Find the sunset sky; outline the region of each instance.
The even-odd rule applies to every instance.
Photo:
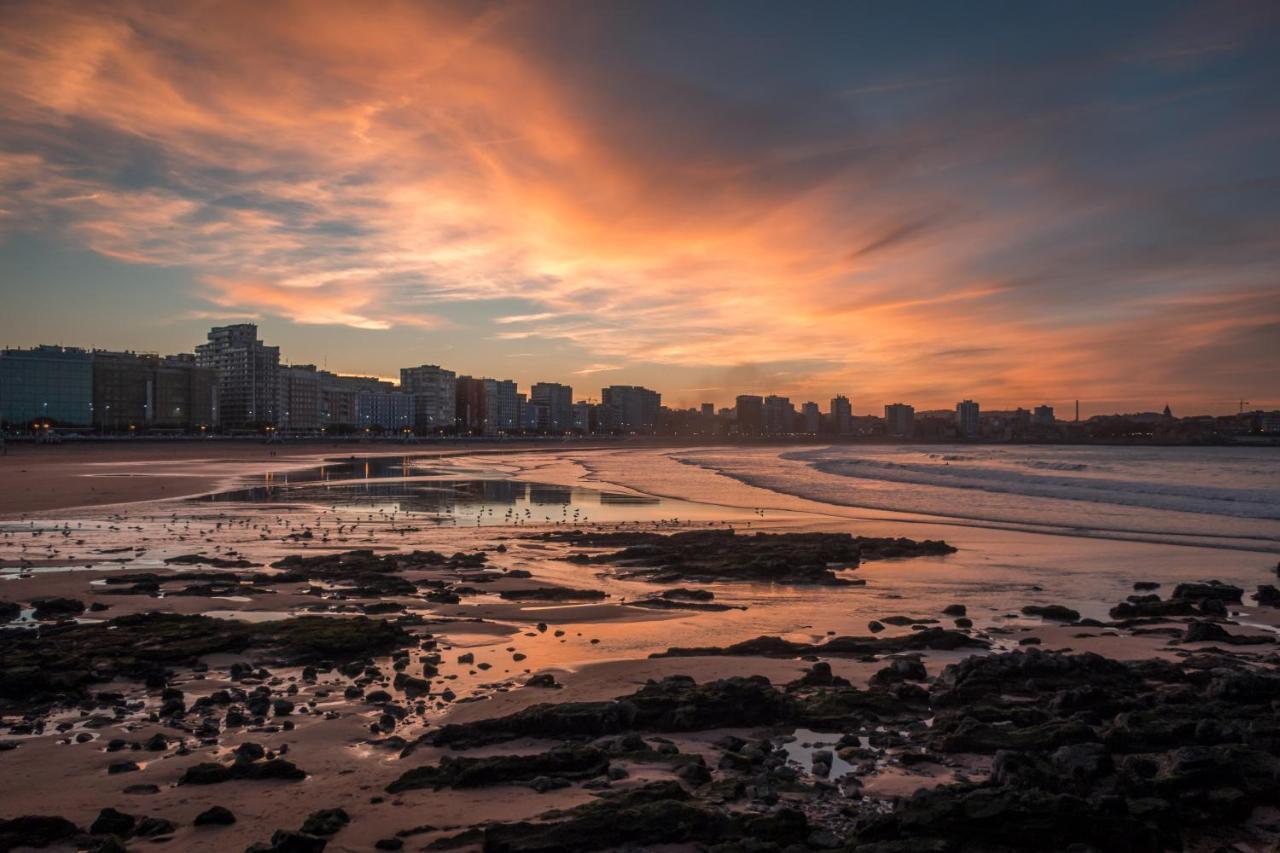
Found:
[[[648,384],[670,404],[729,403],[737,393],[783,393],[797,402],[846,393],[860,415],[900,399],[928,409],[971,396],[989,408],[1080,400],[1086,414],[1173,406],[1178,415],[1280,405],[1280,3],[519,2],[515,3],[49,2],[0,2],[0,347],[46,343],[189,352],[211,325],[251,318],[287,358],[343,372],[395,376],[400,366],[432,362],[475,375],[569,382],[583,398],[609,383]]]

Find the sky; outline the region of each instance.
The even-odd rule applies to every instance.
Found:
[[[730,404],[737,393],[785,394],[796,403],[846,394],[860,415],[901,399],[925,410],[973,397],[988,409],[1079,401],[1084,414],[1172,407],[1178,415],[1280,405],[1280,4],[1195,2],[593,2],[79,2],[0,2],[0,347],[46,343],[163,352],[191,351],[212,325],[251,320],[288,361],[393,378],[401,366],[434,362],[469,375],[568,382],[583,399],[609,384],[646,384],[672,405]]]

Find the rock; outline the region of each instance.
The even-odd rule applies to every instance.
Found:
[[[1207,599],[1212,599],[1227,603],[1241,603],[1243,592],[1242,588],[1214,580],[1197,583],[1181,583],[1176,586],[1171,596],[1172,600],[1190,600],[1197,601]]]
[[[868,629],[873,633],[878,633],[885,630],[885,625],[878,621],[874,620],[868,622]]]
[[[547,688],[558,689],[562,687],[551,673],[540,673],[532,676],[526,681],[525,686],[530,687]]]
[[[228,809],[222,806],[215,805],[197,815],[193,822],[195,826],[222,826],[234,824],[236,820],[235,815]]]
[[[377,840],[374,846],[376,850],[391,851],[401,850],[405,844],[400,838],[391,837]]]
[[[12,602],[0,600],[0,623],[13,621],[19,618],[22,609],[19,604]]]
[[[1269,584],[1265,584],[1257,586],[1257,591],[1254,595],[1257,604],[1261,606],[1280,607],[1280,589],[1273,585]]]
[[[43,848],[58,843],[67,842],[81,833],[80,829],[69,820],[56,816],[23,816],[11,819],[0,818],[0,851],[9,851],[18,848]]]
[[[560,587],[537,587],[524,589],[501,590],[498,595],[504,600],[535,601],[600,601],[608,596],[600,590],[575,589]]]
[[[176,824],[166,819],[148,816],[139,820],[134,832],[135,836],[146,838],[155,838],[173,834],[176,830]]]
[[[299,832],[277,830],[273,835],[269,844],[256,844],[247,849],[246,853],[321,853],[327,845],[326,839]]]
[[[1136,591],[1148,591],[1158,589],[1161,585],[1160,583],[1147,581],[1138,581],[1133,583],[1133,589]]]
[[[60,597],[37,598],[31,602],[34,609],[33,618],[43,621],[63,619],[80,615],[86,610],[83,602],[75,599]]]
[[[386,788],[389,793],[424,788],[470,788],[530,781],[542,777],[553,777],[563,779],[579,779],[602,775],[609,769],[608,756],[598,748],[574,746],[554,749],[547,752],[529,755],[503,755],[484,758],[473,758],[445,756],[437,766],[424,766],[408,770]]]
[[[1273,636],[1265,635],[1232,635],[1217,623],[1197,621],[1188,624],[1182,638],[1182,642],[1217,642],[1232,645],[1247,645],[1268,644],[1276,642]]]
[[[945,607],[942,611],[943,615],[954,617],[962,617],[967,615],[967,609],[965,605],[959,604],[952,604]]]
[[[806,671],[803,676],[791,685],[797,686],[850,686],[850,682],[846,679],[834,676],[830,664],[824,661],[819,661],[814,663],[810,669]]]
[[[1024,606],[1020,611],[1026,615],[1037,616],[1043,619],[1055,621],[1074,622],[1079,620],[1080,616],[1079,611],[1060,605],[1052,604],[1043,606],[1033,605]]]
[[[814,644],[788,641],[779,637],[763,636],[724,647],[674,647],[662,652],[650,654],[650,658],[737,655],[744,656],[795,657],[807,655],[831,656],[836,655],[866,656],[895,654],[905,652],[931,650],[951,650],[968,647],[987,648],[990,644],[983,640],[955,630],[932,627],[897,637],[833,637],[824,643]]]
[[[692,800],[677,782],[657,782],[604,796],[599,799],[553,815],[544,821],[490,824],[483,829],[483,848],[494,853],[528,853],[551,850],[580,853],[617,847],[620,838],[630,847],[646,849],[662,845],[722,845],[737,840],[739,849],[767,850],[789,845],[802,845],[811,831],[803,814],[795,809],[782,809],[767,815],[740,814],[728,815]],[[744,841],[753,846],[743,848]]]
[[[528,785],[539,794],[552,790],[568,787],[572,784],[566,779],[558,777],[538,776],[531,780]]]
[[[137,817],[119,811],[113,808],[108,807],[102,809],[88,831],[92,834],[110,834],[125,838],[132,834],[137,823]]]
[[[108,775],[113,775],[123,773],[140,771],[140,767],[136,762],[130,761],[111,762],[107,768]]]
[[[882,686],[899,683],[905,681],[927,681],[927,673],[923,663],[916,659],[906,658],[900,658],[892,661],[885,667],[875,673],[870,680],[870,684]]]
[[[402,672],[396,674],[393,680],[393,686],[397,689],[403,691],[411,698],[427,694],[430,690],[430,682],[424,679],[410,676]]]
[[[956,550],[945,542],[863,537],[840,533],[796,533],[740,535],[735,531],[716,529],[675,533],[554,531],[536,536],[545,541],[560,541],[583,547],[622,547],[621,551],[595,556],[580,555],[570,558],[578,562],[619,564],[618,575],[663,583],[689,581],[697,582],[743,581],[797,584],[849,585],[855,582],[840,576],[834,567],[853,568],[866,560],[949,554]]]
[[[0,642],[0,703],[20,703],[22,707],[83,696],[91,683],[121,679],[144,680],[169,667],[194,664],[201,656],[257,649],[291,666],[327,660],[348,661],[406,646],[412,639],[402,628],[388,621],[356,617],[338,619],[320,616],[305,616],[269,622],[253,623],[168,613],[143,613],[123,616],[105,622],[45,628]]]
[[[280,758],[261,761],[237,761],[229,765],[207,762],[194,765],[188,768],[179,779],[178,785],[199,785],[218,784],[235,780],[269,780],[274,779],[296,781],[306,779],[306,773],[291,762]]]
[[[311,835],[322,836],[334,835],[350,823],[350,817],[346,811],[340,808],[318,810],[309,815],[300,828],[300,832]]]
[[[1050,760],[1054,771],[1063,778],[1075,782],[1084,782],[1093,780],[1110,772],[1112,768],[1112,759],[1103,744],[1093,743],[1080,743],[1061,746],[1053,752]]]
[[[538,704],[504,717],[447,725],[424,736],[422,740],[433,745],[472,746],[529,736],[547,738],[598,737],[630,730],[669,731],[696,731],[710,728],[767,725],[784,720],[789,712],[788,700],[763,677],[737,677],[699,684],[684,676],[672,676],[657,682],[650,682],[634,693],[612,701]]]

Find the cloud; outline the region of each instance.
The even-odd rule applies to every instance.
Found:
[[[641,21],[608,4],[467,6],[442,3],[232,3],[169,5],[130,3],[13,2],[0,60],[0,230],[54,234],[121,262],[194,270],[211,316],[238,313],[363,330],[440,329],[458,306],[472,304],[477,339],[551,342],[565,374],[649,365],[656,383],[668,367],[705,373],[715,388],[749,380],[821,400],[842,389],[870,399],[921,395],[924,405],[978,393],[1009,401],[1093,391],[1139,396],[1151,382],[1175,383],[1186,398],[1203,397],[1234,370],[1248,395],[1267,376],[1247,369],[1248,349],[1223,344],[1224,327],[1280,295],[1275,276],[1280,195],[1268,157],[1280,135],[1280,116],[1247,11],[1209,28],[1173,14],[1095,34],[1036,27],[1045,49],[1024,51],[981,34],[914,29],[905,40],[877,37],[883,21],[784,17],[763,56],[736,45],[725,28],[688,25],[706,11],[662,5]],[[1167,297],[1203,297],[1225,324],[1211,330]],[[1170,370],[1200,355],[1223,365],[1215,373]]]

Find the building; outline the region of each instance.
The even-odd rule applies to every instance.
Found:
[[[914,432],[914,418],[915,412],[914,407],[906,404],[894,403],[885,406],[885,426],[887,434],[892,437],[911,437]]]
[[[852,411],[849,399],[842,395],[838,395],[830,401],[831,430],[835,433],[841,435],[849,435],[852,431]]]
[[[484,426],[485,434],[509,433],[522,428],[520,417],[520,403],[515,381],[509,380],[496,380],[487,378],[483,380],[486,398],[485,403],[486,418]]]
[[[436,432],[444,430],[451,430],[455,427],[456,413],[456,374],[433,364],[400,369],[401,392],[415,396],[414,428],[423,432]]]
[[[981,426],[979,404],[971,400],[965,400],[956,404],[956,426],[961,437],[970,438],[978,436]]]
[[[119,432],[153,429],[192,431],[214,428],[218,422],[218,378],[215,371],[197,366],[192,356],[174,356],[163,359],[155,354],[97,351],[92,354],[93,392],[93,426],[103,432]]]
[[[656,431],[659,410],[661,406],[661,397],[659,393],[639,386],[614,385],[603,389],[601,393],[601,405],[603,420],[602,428],[608,431],[624,433],[652,433]]]
[[[527,395],[522,393],[518,395],[521,407],[521,420],[522,428],[527,432],[535,432],[538,428],[538,413],[537,409]]]
[[[317,371],[320,378],[321,408],[321,418],[322,428],[340,431],[372,426],[372,422],[362,416],[371,412],[371,407],[367,404],[362,410],[359,399],[361,393],[373,394],[394,392],[395,388],[393,383],[373,377],[349,376],[338,375],[327,371]]]
[[[819,406],[816,402],[806,402],[801,406],[802,424],[802,429],[806,434],[815,435],[819,432],[821,420],[821,414]]]
[[[413,429],[415,413],[413,396],[398,391],[362,389],[356,392],[355,409],[356,424],[360,429],[378,432],[404,432]]]
[[[90,425],[93,419],[92,402],[93,379],[91,354],[83,349],[44,345],[28,349],[0,349],[0,423],[11,428],[28,428],[36,424],[82,427]]]
[[[585,435],[595,434],[604,430],[601,421],[601,411],[602,407],[598,404],[587,401],[578,401],[573,406],[573,431]]]
[[[470,434],[484,434],[487,430],[488,415],[487,410],[488,398],[485,380],[469,376],[458,376],[455,383],[455,421],[457,430],[461,433]]]
[[[1032,418],[1032,423],[1037,426],[1046,426],[1051,427],[1056,424],[1054,408],[1047,404],[1035,407]]]
[[[789,398],[769,394],[763,401],[763,433],[770,435],[778,435],[789,434],[794,431],[795,409]]]
[[[256,325],[247,323],[213,328],[208,335],[208,342],[196,347],[196,362],[198,366],[215,370],[219,378],[219,398],[221,425],[231,428],[247,428],[277,423],[279,354],[279,347],[267,346],[258,339]]]
[[[563,433],[571,429],[573,421],[572,398],[572,388],[563,384],[542,382],[532,385],[530,400],[536,414],[536,430],[554,434]]]
[[[736,398],[735,415],[738,435],[760,435],[763,431],[763,398],[755,395],[740,395]]]
[[[280,368],[277,381],[279,400],[277,408],[280,417],[279,426],[284,432],[312,432],[320,429],[324,421],[324,408],[321,372],[313,365],[300,365]]]

